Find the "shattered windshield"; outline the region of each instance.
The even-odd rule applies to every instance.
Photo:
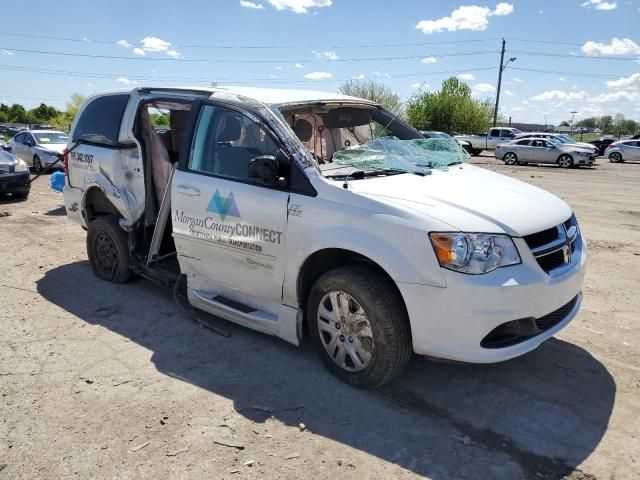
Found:
[[[379,174],[389,174],[406,173],[427,174],[429,170],[435,168],[442,169],[468,161],[470,155],[452,138],[442,138],[401,140],[396,137],[389,136],[379,138],[334,152],[331,163],[323,164],[320,168],[327,177],[339,177],[348,175],[353,177]]]

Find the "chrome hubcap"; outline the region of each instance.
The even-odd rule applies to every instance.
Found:
[[[564,157],[560,159],[560,164],[562,167],[566,167],[570,165],[571,162],[569,158],[565,157]]]
[[[509,165],[511,165],[515,163],[515,158],[513,154],[507,154],[505,158],[505,163]]]
[[[329,357],[342,369],[353,372],[364,370],[371,363],[374,347],[373,333],[370,322],[362,306],[348,293],[340,291],[333,291],[324,295],[319,304],[317,316],[317,323],[321,341]]]

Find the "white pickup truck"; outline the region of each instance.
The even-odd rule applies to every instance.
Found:
[[[471,144],[470,154],[474,155],[478,155],[484,150],[494,151],[499,144],[508,142],[514,139],[514,137],[522,132],[516,128],[495,127],[490,129],[486,135],[460,135],[453,137],[457,140],[467,142]]]
[[[88,98],[75,119],[65,157],[66,182],[63,194],[68,217],[86,229],[88,258],[98,278],[123,284],[138,275],[171,289],[183,304],[299,345],[304,335],[310,337],[327,367],[342,380],[359,387],[378,387],[399,375],[414,353],[473,363],[500,362],[529,352],[568,324],[579,311],[587,250],[575,216],[566,202],[534,186],[466,163],[468,156],[453,139],[424,139],[417,131],[375,102],[333,93],[251,88],[212,88],[142,88],[98,94]],[[159,111],[169,117],[169,129],[155,129],[152,120]]]

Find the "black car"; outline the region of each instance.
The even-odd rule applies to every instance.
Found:
[[[454,138],[448,134],[443,132],[433,131],[420,131],[419,133],[426,138]],[[472,149],[471,143],[467,141],[462,141],[455,139],[462,148],[469,153],[471,153]]]
[[[615,142],[615,139],[611,138],[603,138],[599,139],[588,142],[589,143],[599,148],[599,156],[603,156],[607,147],[611,144]]]
[[[30,179],[29,170],[25,162],[14,155],[1,149],[0,152],[0,196],[11,193],[13,197],[20,198],[27,198],[30,191]]]

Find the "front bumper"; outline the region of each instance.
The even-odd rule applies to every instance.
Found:
[[[30,191],[30,176],[28,171],[24,172],[12,173],[6,173],[0,174],[0,194],[13,193],[25,193]]]
[[[585,273],[586,255],[586,244],[580,235],[570,264],[548,274],[540,267],[524,240],[520,238],[513,238],[522,258],[522,264],[498,269],[486,275],[466,275],[447,270],[442,270],[448,287],[440,288],[422,285],[397,283],[408,310],[411,326],[414,351],[419,354],[474,363],[490,363],[508,360],[533,350],[568,324],[578,312],[582,298],[581,292]],[[542,332],[502,348],[486,348],[481,346],[481,342],[500,325],[520,319],[540,319],[569,305],[569,309],[560,310],[563,316]]]

